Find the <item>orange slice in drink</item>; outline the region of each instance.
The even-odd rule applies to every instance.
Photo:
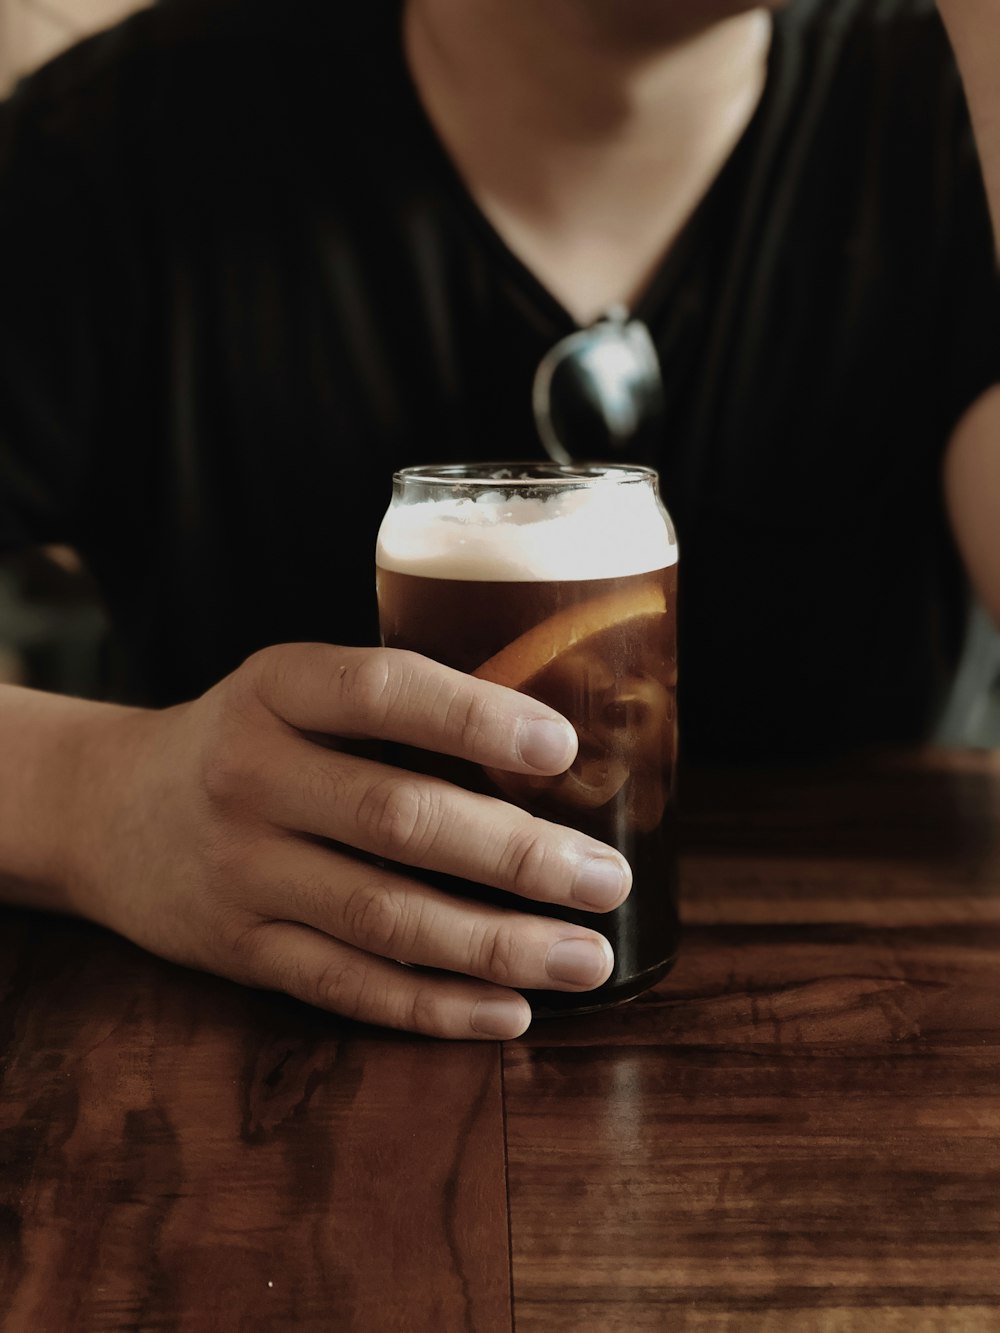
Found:
[[[575,725],[581,742],[577,758],[567,773],[554,777],[533,777],[492,769],[485,770],[491,781],[518,804],[551,806],[558,810],[582,812],[599,810],[614,799],[630,779],[631,763],[620,745],[607,743],[599,714],[619,692],[615,674],[604,658],[600,638],[614,630],[626,636],[630,628],[637,632],[640,623],[666,615],[666,600],[663,588],[644,581],[640,586],[617,591],[559,611],[509,644],[475,671],[477,677],[533,694],[563,711]]]
[[[516,639],[484,663],[473,673],[476,677],[520,690],[536,675],[559,657],[588,638],[639,619],[666,613],[666,600],[663,588],[644,582],[640,587],[616,591],[558,612]]]

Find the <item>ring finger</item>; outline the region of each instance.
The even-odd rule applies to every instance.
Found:
[[[580,926],[458,898],[418,881],[290,835],[260,853],[255,862],[255,910],[272,919],[299,922],[382,958],[458,973],[514,988],[586,991],[603,983],[611,973],[614,959],[610,944],[602,935]]]

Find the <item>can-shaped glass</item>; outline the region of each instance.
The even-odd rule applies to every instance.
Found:
[[[678,941],[675,781],[678,737],[676,615],[678,551],[673,525],[660,497],[656,472],[630,466],[506,463],[412,467],[395,474],[392,501],[380,529],[375,563],[383,645],[418,652],[454,668],[531,695],[556,709],[572,723],[580,740],[577,758],[565,774],[543,778],[481,768],[465,761],[411,750],[394,756],[396,762],[516,804],[537,816],[575,828],[618,849],[631,864],[634,888],[623,905],[606,915],[535,902],[443,876],[426,877],[453,892],[585,925],[607,936],[615,954],[614,971],[606,983],[589,993],[525,992],[536,1014],[594,1011],[630,999],[660,980],[674,962]]]

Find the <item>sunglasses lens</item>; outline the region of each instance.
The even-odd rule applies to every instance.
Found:
[[[551,454],[556,441],[564,454],[574,457],[597,457],[645,443],[662,409],[662,388],[656,352],[645,326],[635,323],[623,326],[607,322],[569,336],[551,351],[540,366],[535,388],[535,411],[540,434]]]

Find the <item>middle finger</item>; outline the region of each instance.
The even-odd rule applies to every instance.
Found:
[[[444,873],[536,900],[603,912],[617,907],[627,895],[632,879],[627,861],[610,847],[577,831],[533,816],[499,799],[468,792],[449,783],[340,752],[331,752],[304,739],[289,738],[287,745],[274,752],[266,791],[261,794],[264,816],[285,830],[321,836],[415,868]]]

